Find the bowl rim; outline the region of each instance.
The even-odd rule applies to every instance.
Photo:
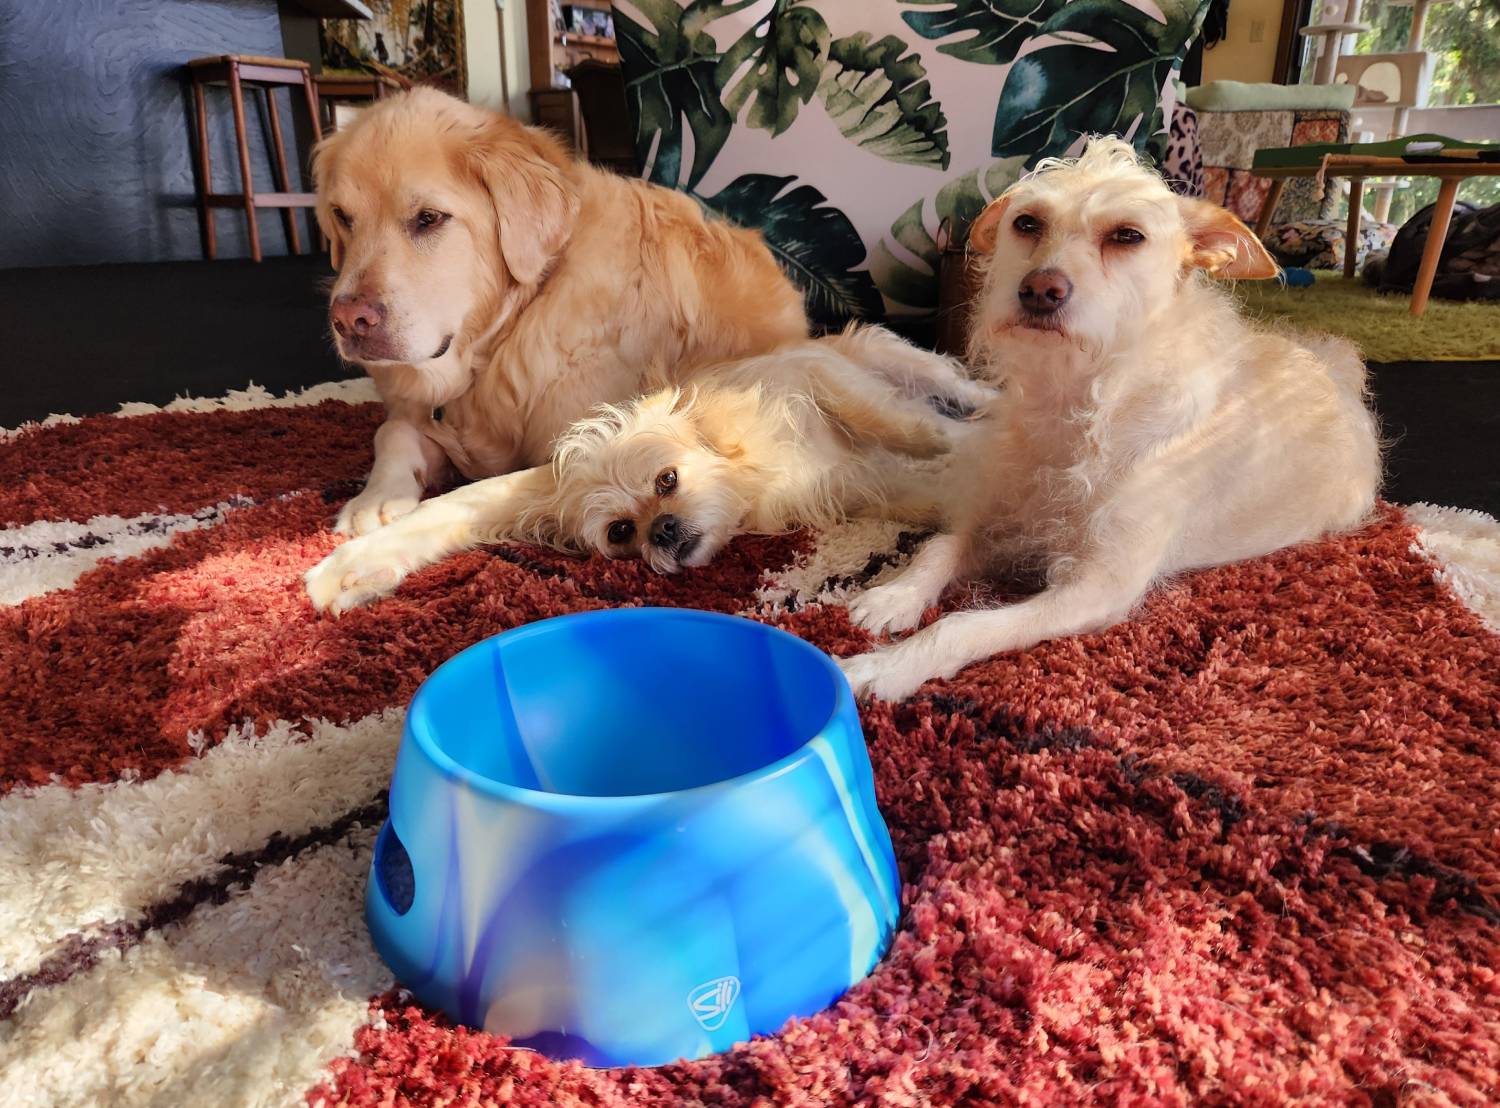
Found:
[[[808,641],[781,628],[745,617],[700,609],[659,606],[643,606],[561,614],[484,637],[445,660],[424,679],[408,705],[403,732],[427,760],[445,777],[491,796],[537,808],[562,809],[643,806],[670,798],[688,797],[708,791],[753,784],[791,771],[813,756],[812,743],[826,734],[830,724],[848,710],[857,710],[847,679],[832,657]],[[682,789],[606,796],[539,790],[485,776],[457,761],[439,745],[428,726],[417,726],[419,706],[435,680],[447,668],[468,653],[492,646],[499,640],[513,641],[541,635],[562,622],[626,620],[664,616],[680,620],[749,626],[788,643],[805,654],[831,678],[835,695],[828,715],[808,738],[778,759],[734,776]]]

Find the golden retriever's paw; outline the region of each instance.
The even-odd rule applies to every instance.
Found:
[[[372,487],[367,489],[344,506],[336,519],[335,530],[339,533],[354,536],[362,536],[411,513],[420,503],[420,491],[412,494],[406,490],[396,491],[381,490]]]
[[[305,585],[310,601],[318,611],[337,615],[392,592],[405,576],[405,569],[394,563],[380,558],[367,539],[356,539],[338,548],[305,575]]]
[[[929,603],[926,591],[903,583],[898,579],[889,583],[867,590],[849,603],[848,610],[854,623],[874,634],[891,633],[908,630],[916,626]]]
[[[864,700],[876,698],[888,701],[899,701],[907,699],[924,683],[925,675],[910,670],[898,649],[886,649],[835,660],[847,679],[857,699]]]

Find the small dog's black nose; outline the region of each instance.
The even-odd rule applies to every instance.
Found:
[[[1067,302],[1073,291],[1071,281],[1061,271],[1050,268],[1041,268],[1030,272],[1022,279],[1018,291],[1018,297],[1023,307],[1034,313],[1043,314],[1055,312]]]
[[[664,514],[656,517],[650,527],[650,540],[653,545],[664,550],[671,550],[677,546],[680,538],[679,524],[677,518],[670,514]]]

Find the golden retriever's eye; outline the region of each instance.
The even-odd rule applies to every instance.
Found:
[[[1145,242],[1145,235],[1137,229],[1129,226],[1122,226],[1110,233],[1108,241],[1115,244],[1131,246]]]
[[[655,491],[658,496],[665,496],[671,493],[677,486],[678,480],[676,469],[669,469],[660,474],[655,480]]]
[[[342,208],[335,206],[333,209],[333,214],[338,223],[346,229],[352,228],[353,220]]]
[[[1038,236],[1042,230],[1043,226],[1041,221],[1032,215],[1021,214],[1013,222],[1013,228],[1018,234],[1029,237]]]
[[[421,234],[432,230],[444,223],[449,218],[448,214],[432,209],[422,209],[414,218],[412,222],[412,230],[414,234]]]
[[[622,545],[628,542],[635,536],[635,524],[629,520],[616,520],[609,525],[607,536],[609,542],[614,545]]]

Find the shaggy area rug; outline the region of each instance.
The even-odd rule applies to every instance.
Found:
[[[1282,321],[1300,330],[1327,332],[1345,337],[1359,346],[1367,359],[1374,362],[1468,360],[1500,359],[1500,301],[1463,302],[1433,298],[1421,318],[1410,316],[1410,295],[1378,293],[1358,278],[1346,280],[1339,271],[1316,271],[1316,282],[1310,287],[1286,287],[1275,281],[1239,282],[1233,291],[1253,317]]]
[[[556,1063],[413,1005],[373,954],[361,917],[362,892],[406,700],[438,662],[482,637],[556,613],[635,604],[689,605],[768,620],[838,654],[866,646],[844,604],[907,558],[918,537],[879,523],[737,542],[710,568],[663,579],[630,562],[578,561],[524,546],[469,553],[413,576],[392,599],[333,621],[309,610],[300,576],[337,543],[327,524],[363,476],[379,411],[359,384],[275,401],[261,392],[23,429],[0,439],[0,1094],[6,1105],[974,1105],[1038,1103],[1484,1105],[1500,1095],[1500,525],[1478,512],[1388,507],[1363,531],[1178,580],[1125,626],[995,659],[863,714],[879,793],[905,881],[901,926],[888,958],[831,1010],[709,1060],[600,1072]]]

